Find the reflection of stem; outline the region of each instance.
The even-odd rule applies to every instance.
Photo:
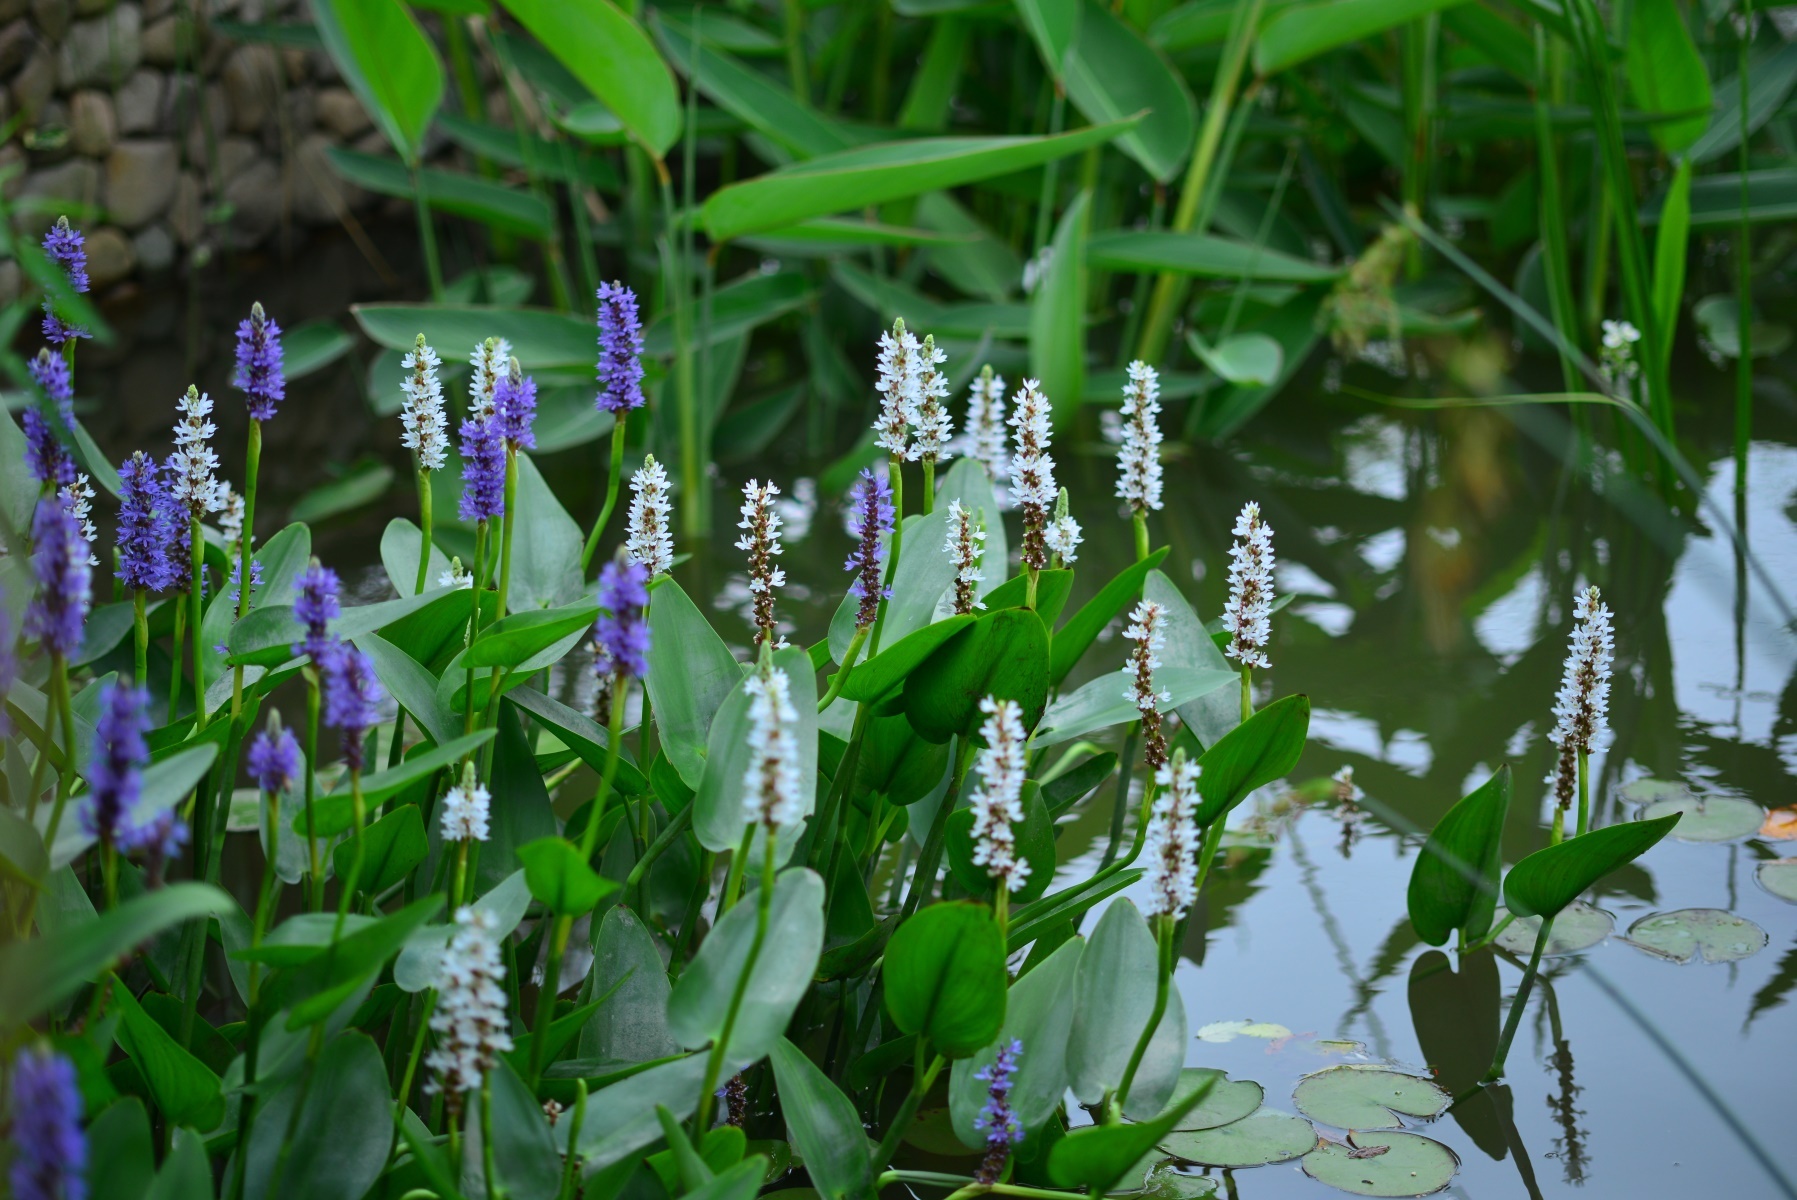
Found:
[[[1551,935],[1553,918],[1549,917],[1541,923],[1530,959],[1506,1020],[1492,1064],[1483,1081],[1487,1083],[1495,1082],[1502,1077],[1507,1056],[1521,1020],[1531,987],[1538,972],[1543,953]]]
[[[1289,842],[1294,860],[1299,866],[1301,880],[1320,923],[1333,948],[1342,975],[1358,993],[1365,994],[1366,982],[1356,965],[1340,926],[1329,907],[1319,881],[1317,867],[1310,857],[1295,825],[1290,831]],[[1369,1008],[1366,1013],[1377,1053],[1383,1057],[1389,1053],[1383,1028],[1374,1011]],[[1207,828],[1204,847],[1207,851],[1212,847],[1211,830]],[[1223,822],[1221,817],[1213,823],[1213,828],[1220,828]],[[1202,861],[1208,867],[1208,857]],[[1344,1025],[1344,1035],[1349,1031]]]

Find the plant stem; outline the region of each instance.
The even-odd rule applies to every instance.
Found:
[[[708,1058],[705,1079],[694,1118],[693,1135],[695,1141],[702,1137],[709,1124],[714,1095],[720,1080],[732,1033],[750,980],[765,942],[776,875],[776,830],[769,825],[765,831],[761,886],[758,890],[756,931],[741,974],[736,981],[720,1035],[714,1043]],[[755,828],[751,825],[746,842],[752,837]]]
[[[251,599],[252,553],[255,507],[258,489],[259,468],[262,440],[262,421],[251,418],[247,441],[243,523],[239,543],[240,551],[236,611],[236,620],[241,621],[248,613]],[[243,664],[233,666],[232,718],[235,722],[242,710]]]
[[[935,464],[933,459],[925,458],[922,463],[922,477],[921,514],[927,516],[932,514],[933,508]]]
[[[928,1052],[928,1038],[920,1033],[917,1039],[912,1086],[882,1140],[873,1160],[876,1168],[890,1163],[906,1130],[914,1117],[923,1097],[928,1093],[946,1060],[940,1055],[932,1056],[926,1068],[925,1063]]]
[[[628,414],[627,410],[616,414],[611,440],[610,465],[605,501],[582,551],[581,570],[583,580],[590,571],[593,557],[602,535],[615,508],[620,489]]]
[[[304,810],[308,848],[308,873],[310,908],[315,913],[322,909],[324,883],[321,877],[322,865],[320,861],[315,821],[315,785],[316,757],[320,716],[320,687],[315,665],[305,669],[303,673],[307,688],[305,748]]]
[[[72,788],[76,755],[75,730],[69,693],[67,664],[63,655],[53,652],[51,660],[50,702],[55,705],[64,736],[63,762],[59,771],[56,794],[44,839],[46,853],[53,850],[68,797]],[[50,714],[46,711],[45,754],[52,743],[49,731]]]
[[[366,850],[364,831],[366,816],[360,768],[351,768],[350,775],[354,838],[350,868],[341,883],[339,906],[332,937],[333,944],[340,938],[353,897],[358,887],[365,860]]]
[[[920,855],[905,902],[903,916],[907,918],[916,912],[923,900],[934,892],[935,878],[944,843],[947,820],[957,804],[974,749],[970,740],[964,737],[956,737],[955,764],[950,787],[938,808]]]
[[[1582,835],[1589,830],[1590,813],[1588,780],[1589,772],[1589,753],[1582,749],[1578,753],[1578,800],[1576,834]]]
[[[144,588],[133,589],[134,632],[134,666],[135,682],[139,688],[147,687],[147,652],[149,639],[147,620],[147,594]]]
[[[895,453],[889,456],[889,483],[892,495],[894,518],[893,530],[891,535],[885,581],[889,588],[895,580],[901,554],[904,518],[902,458]],[[888,608],[888,601],[882,600],[879,604],[868,653],[870,659],[878,653],[884,621]]]
[[[575,1175],[579,1158],[577,1151],[580,1133],[584,1124],[588,1095],[585,1078],[576,1078],[576,1099],[570,1122],[567,1153],[565,1157],[561,1182],[557,1195],[557,1200],[572,1200],[576,1195]]]
[[[1507,1017],[1491,1067],[1481,1082],[1492,1083],[1502,1078],[1508,1053],[1515,1036],[1546,945],[1550,937],[1553,921],[1551,917],[1542,921],[1530,959]]]
[[[543,983],[539,987],[536,1017],[532,1030],[532,1042],[527,1082],[533,1090],[537,1087],[542,1072],[555,1000],[559,987],[559,978],[562,962],[570,936],[573,917],[567,913],[556,917]]]
[[[1145,510],[1137,509],[1132,512],[1132,521],[1136,561],[1141,562],[1149,556],[1150,550],[1150,544]]]
[[[1749,180],[1749,68],[1754,19],[1752,0],[1743,0],[1742,27],[1738,50],[1740,142],[1738,147],[1739,211],[1735,246],[1737,329],[1736,387],[1734,447],[1737,523],[1744,523],[1748,472],[1748,456],[1752,425],[1752,301],[1750,271]]]
[[[512,562],[514,526],[516,513],[517,469],[516,462],[517,450],[508,445],[503,496],[504,510],[501,520],[499,566],[496,619],[502,619],[508,614],[509,588]]]
[[[1241,686],[1240,691],[1240,712],[1241,720],[1244,724],[1253,714],[1251,686],[1251,667],[1245,664],[1240,667]]]
[[[1100,869],[1108,868],[1115,858],[1122,834],[1128,805],[1128,793],[1135,759],[1140,728],[1139,722],[1131,721],[1126,727],[1118,771],[1118,780],[1114,800],[1109,838],[1105,852],[1101,860]]]
[[[409,164],[416,217],[432,300],[441,304],[443,297],[443,282],[438,250],[429,202],[426,196],[419,164],[415,163]]]
[[[428,586],[433,534],[433,498],[430,472],[421,465],[416,468],[416,477],[419,501],[421,539],[420,554],[415,586],[415,594],[422,594]]]
[[[191,568],[190,621],[193,639],[192,660],[195,693],[194,732],[195,737],[206,728],[208,718],[203,663],[205,648],[202,643],[203,615],[202,585],[204,568],[204,536],[199,516],[190,517]],[[199,844],[200,829],[195,828],[195,845]]]
[[[818,702],[817,711],[821,714],[838,698],[855,662],[868,631],[863,627],[857,627],[843,660],[826,693]]]
[[[793,93],[804,106],[810,102],[807,70],[804,51],[803,38],[806,16],[803,0],[782,0],[784,43],[790,83]]]
[[[1050,160],[1045,167],[1038,202],[1036,221],[1032,244],[1032,253],[1039,253],[1047,244],[1052,233],[1053,217],[1057,187],[1059,162],[1059,157]],[[1066,98],[1063,85],[1056,79],[1052,81],[1053,93],[1047,134],[1052,137],[1062,132],[1064,125]]]
[[[171,679],[166,722],[171,724],[175,721],[182,689],[182,655],[187,607],[178,594],[174,601],[174,619],[171,650]]]
[[[1146,1026],[1138,1037],[1115,1096],[1114,1111],[1120,1114],[1126,1105],[1136,1074],[1167,1009],[1172,971],[1172,935],[1174,920],[1169,914],[1162,914],[1157,919],[1157,984],[1155,1000]]]
[[[482,1137],[482,1167],[487,1200],[503,1200],[504,1193],[499,1186],[496,1172],[492,1114],[491,1071],[482,1076],[480,1095],[480,1125]]]

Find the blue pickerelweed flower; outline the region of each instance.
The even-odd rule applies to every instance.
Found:
[[[29,472],[40,484],[49,483],[59,489],[73,483],[77,472],[72,458],[41,409],[31,405],[24,410],[22,418],[23,433],[26,441],[26,464]]]
[[[535,381],[522,373],[518,360],[513,356],[509,361],[507,373],[495,389],[494,401],[501,434],[512,449],[534,449],[536,445],[533,428],[537,402]]]
[[[240,601],[241,557],[233,559],[228,583],[230,602],[234,612]],[[251,578],[250,583],[252,595],[264,583],[262,562],[252,558],[251,563]]]
[[[36,589],[26,614],[24,631],[27,638],[38,639],[46,652],[67,658],[80,647],[86,615],[91,604],[89,552],[78,521],[66,508],[59,497],[51,496],[38,500],[32,524],[32,563]]]
[[[492,417],[465,419],[460,426],[460,451],[463,461],[463,490],[459,506],[459,514],[462,520],[473,521],[497,519],[504,516],[505,456],[501,420],[496,411]]]
[[[72,290],[77,293],[86,293],[90,289],[83,235],[71,227],[66,217],[59,217],[55,225],[45,236],[41,247],[50,260],[62,269]],[[92,335],[84,328],[64,321],[55,312],[47,298],[43,305],[45,315],[42,324],[43,335],[52,345],[60,346],[72,338],[87,338]]]
[[[997,1183],[1011,1153],[1023,1140],[1024,1129],[1010,1106],[1009,1096],[1022,1046],[1019,1040],[1014,1039],[1007,1045],[1001,1046],[997,1056],[990,1065],[975,1074],[975,1079],[987,1085],[988,1099],[973,1123],[975,1129],[986,1135],[986,1154],[976,1175],[977,1181],[987,1184]]]
[[[82,1107],[75,1069],[69,1060],[42,1045],[23,1048],[13,1062],[11,1091],[12,1133],[16,1148],[8,1176],[14,1200],[86,1200],[87,1141],[80,1124]]]
[[[83,828],[109,846],[128,841],[134,823],[132,814],[140,795],[143,769],[149,758],[146,740],[148,692],[131,684],[106,684],[101,693],[100,712],[95,727],[95,748],[87,773],[90,789],[78,811]]]
[[[864,468],[860,478],[850,491],[849,532],[859,540],[844,567],[856,575],[848,590],[861,601],[857,616],[857,627],[863,629],[872,625],[877,615],[879,601],[889,596],[891,590],[883,585],[882,579],[887,550],[880,537],[892,533],[894,518],[891,489],[886,479]]]
[[[614,561],[603,566],[600,574],[597,600],[600,611],[594,630],[598,653],[609,662],[611,672],[629,678],[639,678],[647,674],[646,656],[650,649],[650,631],[642,613],[648,601],[647,584],[650,575],[642,564],[632,560]]]
[[[292,733],[287,728],[270,728],[257,733],[246,753],[247,768],[262,791],[278,794],[286,790],[301,774],[302,766],[300,749]]]
[[[176,587],[183,574],[183,565],[176,555],[186,529],[160,464],[140,451],[120,465],[120,507],[117,532],[118,566],[117,577],[125,589],[164,592]]]
[[[295,655],[310,655],[319,670],[323,670],[323,659],[335,640],[328,630],[328,624],[340,614],[338,574],[314,560],[295,582],[296,597],[293,608],[293,618],[307,629],[304,638],[291,647]]]
[[[27,365],[31,375],[55,410],[65,430],[72,429],[74,422],[72,379],[67,362],[61,355],[40,349],[38,355]]]
[[[235,367],[231,384],[245,393],[248,412],[252,419],[262,422],[271,420],[285,394],[284,371],[280,325],[266,315],[258,301],[252,305],[250,316],[241,322],[237,331]]]
[[[640,407],[645,403],[641,385],[644,373],[640,359],[644,346],[637,295],[621,282],[604,283],[597,291],[599,356],[597,364],[598,392],[595,403],[599,410],[618,414]]]
[[[340,731],[345,760],[351,771],[360,771],[364,765],[364,738],[378,718],[377,707],[385,694],[377,680],[372,660],[349,643],[337,641],[327,653],[321,670],[324,724]]]
[[[120,851],[141,858],[145,864],[149,887],[160,886],[166,863],[179,857],[189,840],[189,828],[172,809],[163,809],[151,819],[122,832],[118,844]]]

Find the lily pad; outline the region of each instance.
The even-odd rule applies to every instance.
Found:
[[[1575,901],[1556,917],[1545,953],[1549,957],[1578,953],[1600,943],[1614,931],[1615,922],[1612,914],[1581,901]],[[1541,921],[1538,917],[1518,917],[1495,939],[1498,945],[1522,958],[1532,954]],[[1500,907],[1499,919],[1506,913]]]
[[[1760,862],[1755,873],[1760,885],[1777,897],[1791,903],[1797,903],[1797,857]]]
[[[1201,1040],[1216,1043],[1225,1043],[1239,1036],[1248,1036],[1272,1040],[1292,1037],[1292,1030],[1285,1026],[1275,1023],[1249,1021],[1244,1019],[1211,1022],[1200,1028],[1195,1036]]]
[[[1319,1123],[1352,1130],[1401,1129],[1404,1116],[1427,1119],[1437,1116],[1449,1105],[1451,1098],[1443,1088],[1427,1078],[1371,1065],[1346,1064],[1318,1071],[1301,1079],[1294,1092],[1294,1103],[1301,1113]]]
[[[1631,804],[1647,805],[1666,800],[1684,800],[1693,796],[1688,786],[1681,782],[1655,779],[1650,777],[1643,777],[1628,782],[1616,790],[1619,798]]]
[[[1371,1197],[1420,1197],[1436,1192],[1449,1185],[1460,1164],[1453,1150],[1433,1140],[1414,1133],[1392,1132],[1361,1136],[1346,1144],[1326,1140],[1304,1156],[1301,1166],[1314,1179],[1352,1194]]]
[[[1259,1108],[1264,1098],[1264,1088],[1252,1080],[1230,1081],[1225,1072],[1211,1068],[1185,1068],[1181,1074],[1166,1108],[1171,1109],[1182,1104],[1195,1090],[1214,1080],[1210,1093],[1174,1125],[1175,1131],[1198,1131],[1227,1125],[1249,1116]]]
[[[1627,940],[1648,952],[1675,962],[1688,963],[1699,957],[1706,963],[1734,962],[1747,958],[1765,948],[1769,941],[1769,934],[1754,922],[1723,910],[1711,908],[1690,908],[1664,913],[1649,914],[1635,921],[1628,930]]]
[[[1672,832],[1671,837],[1690,842],[1723,842],[1750,836],[1760,829],[1764,813],[1760,806],[1748,800],[1725,796],[1666,798],[1647,805],[1640,814],[1640,819],[1648,820],[1676,813],[1684,814]]]
[[[1209,1166],[1241,1168],[1287,1161],[1306,1154],[1316,1147],[1318,1140],[1315,1129],[1303,1118],[1276,1109],[1262,1108],[1243,1119],[1218,1128],[1169,1134],[1161,1143],[1163,1149],[1176,1158]]]
[[[1184,1172],[1171,1162],[1163,1162],[1148,1172],[1142,1194],[1152,1200],[1204,1200],[1217,1194],[1218,1181],[1213,1178]]]

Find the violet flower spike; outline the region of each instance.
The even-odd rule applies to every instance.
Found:
[[[291,646],[294,656],[309,655],[316,669],[323,671],[323,661],[336,640],[327,627],[340,615],[339,579],[335,571],[322,566],[315,557],[295,582],[296,597],[293,606],[293,618],[307,630],[301,641]]]
[[[38,640],[45,652],[68,659],[80,648],[86,617],[91,603],[89,553],[77,522],[57,497],[43,497],[37,503],[32,524],[32,567],[37,588],[26,611],[24,626],[25,637]]]
[[[78,810],[82,828],[109,847],[129,842],[134,823],[132,813],[141,795],[142,773],[150,758],[145,738],[148,725],[148,692],[135,686],[116,682],[105,685],[101,692],[99,716],[96,721],[94,752],[87,770],[89,789]]]
[[[345,761],[352,773],[365,767],[365,736],[378,719],[378,707],[386,695],[378,681],[372,659],[349,643],[338,641],[328,650],[321,672],[324,724],[340,732]]]
[[[261,791],[277,796],[291,789],[296,780],[300,779],[303,766],[300,748],[290,729],[280,727],[259,731],[246,752],[246,767]]]
[[[977,1182],[988,1185],[997,1183],[1012,1152],[1024,1139],[1025,1131],[1011,1106],[1009,1098],[1019,1058],[1023,1049],[1021,1041],[1013,1038],[1008,1044],[1001,1045],[993,1062],[974,1074],[976,1080],[987,1085],[987,1101],[973,1122],[975,1130],[984,1133],[986,1138],[985,1154],[975,1176]]]
[[[64,215],[58,218],[55,224],[44,236],[41,245],[45,255],[63,271],[72,291],[81,295],[90,291],[90,284],[83,235],[72,227]],[[73,339],[91,338],[91,333],[87,329],[63,320],[54,310],[47,296],[43,302],[44,316],[41,327],[45,340],[58,347]]]
[[[622,414],[642,406],[645,400],[641,385],[644,373],[640,358],[645,347],[636,293],[620,281],[601,284],[597,291],[598,358],[596,371],[599,388],[595,401],[598,411]]]
[[[504,441],[500,421],[496,413],[488,416],[473,416],[463,421],[460,428],[463,488],[458,510],[461,519],[468,521],[493,520],[504,516],[505,509],[504,490],[506,469]]]
[[[71,432],[75,422],[73,405],[72,378],[67,361],[62,356],[41,349],[28,365],[28,370],[59,418],[63,432]]]
[[[120,465],[120,507],[117,529],[117,577],[124,589],[163,592],[176,587],[181,575],[181,566],[174,558],[177,522],[172,499],[159,464],[139,450]]]
[[[8,1173],[12,1200],[87,1200],[88,1141],[81,1126],[82,1100],[74,1067],[69,1060],[42,1044],[22,1048],[12,1064],[10,1105],[13,1139],[16,1148]]]
[[[890,596],[890,589],[882,585],[887,548],[882,538],[893,531],[894,510],[890,485],[884,477],[876,475],[871,468],[864,468],[850,492],[849,532],[858,540],[844,568],[856,575],[847,592],[860,600],[856,621],[857,629],[866,630],[877,619],[879,602]]]
[[[596,653],[610,663],[606,674],[626,678],[641,678],[647,674],[647,658],[651,645],[650,629],[643,615],[648,602],[649,571],[642,564],[633,560],[612,560],[602,568],[598,583],[597,604],[600,610],[594,628]]]
[[[245,400],[249,415],[255,421],[266,422],[272,419],[285,395],[284,361],[281,340],[282,331],[278,323],[266,315],[260,302],[252,303],[251,314],[238,325],[232,385],[245,393]]]
[[[403,445],[415,453],[420,470],[431,471],[441,469],[445,463],[448,440],[448,426],[439,374],[440,360],[421,332],[417,337],[413,349],[403,356],[401,366],[407,372],[400,385],[404,398],[401,414]]]
[[[179,819],[173,809],[164,809],[146,823],[135,826],[121,836],[119,847],[121,852],[140,857],[145,863],[149,886],[154,887],[160,886],[166,863],[179,857],[190,836],[187,824]]]
[[[51,484],[59,489],[73,482],[77,473],[72,457],[39,407],[34,405],[25,409],[22,415],[22,429],[26,444],[26,469],[38,483]]]
[[[507,373],[495,390],[495,408],[502,434],[511,450],[534,449],[536,445],[533,428],[537,402],[535,381],[522,373],[518,359],[513,357],[508,360]]]

